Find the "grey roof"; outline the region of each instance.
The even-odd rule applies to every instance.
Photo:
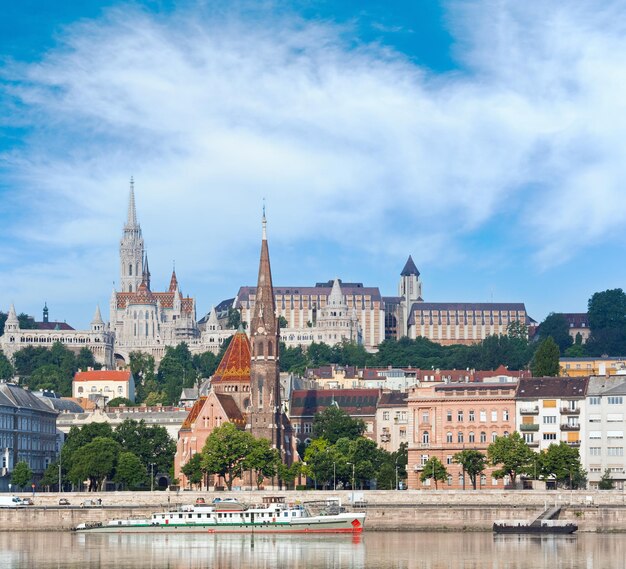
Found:
[[[57,414],[57,412],[40,400],[37,396],[15,384],[3,383],[0,386],[0,405],[19,408],[30,409],[45,413]]]
[[[73,413],[81,413],[85,410],[77,403],[69,399],[63,399],[55,397],[48,397],[44,395],[37,395],[38,398],[45,404],[56,411],[60,412]]]
[[[408,259],[401,273],[401,276],[408,276],[415,275],[419,277],[420,273],[415,264],[413,260],[411,255],[409,255]]]
[[[332,280],[327,283],[319,283],[314,287],[286,286],[273,286],[275,296],[279,295],[287,297],[292,296],[309,296],[328,297],[329,292],[329,288],[332,288]],[[342,283],[340,280],[342,294],[346,297],[355,296],[362,296],[369,295],[373,301],[381,301],[382,298],[378,287],[365,287],[360,283]],[[239,289],[237,296],[237,302],[239,305],[250,301],[250,295],[256,295],[256,287],[248,286],[244,286]]]
[[[198,398],[198,390],[195,386],[190,388],[183,388],[180,395],[179,400],[183,401],[184,400],[194,400]]]
[[[562,399],[583,398],[587,396],[588,377],[545,377],[537,378],[534,377],[530,378],[520,378],[516,394],[516,399],[536,399],[547,398]]]
[[[602,376],[595,376],[589,378],[589,384],[587,394],[588,396],[597,395],[626,395],[626,376],[612,376],[608,377]]]
[[[408,321],[409,325],[414,325],[416,321],[415,313],[418,311],[431,313],[432,318],[432,311],[445,312],[455,312],[459,313],[470,312],[493,312],[497,313],[504,312],[526,312],[525,303],[488,303],[456,302],[417,302],[412,305],[409,319]]]

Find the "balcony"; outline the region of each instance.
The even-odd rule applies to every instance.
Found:
[[[560,428],[561,428],[562,431],[580,431],[580,425],[578,424],[561,424]]]
[[[571,447],[580,447],[581,443],[580,441],[567,441],[566,444]]]
[[[539,406],[535,406],[533,407],[520,408],[520,414],[523,415],[538,415],[539,413]]]
[[[520,431],[538,431],[539,429],[539,424],[532,423],[528,424],[521,423],[520,427]]]
[[[527,445],[532,448],[539,447],[539,441],[536,441],[535,440],[527,442]]]
[[[430,448],[431,446],[431,444],[429,443],[425,443],[421,442],[416,444],[416,447],[420,449]]]
[[[566,415],[579,415],[580,413],[580,408],[561,407],[561,414]]]

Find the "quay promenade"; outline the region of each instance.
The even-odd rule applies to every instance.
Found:
[[[33,499],[34,505],[16,509],[0,509],[0,531],[39,531],[70,530],[81,522],[102,521],[112,518],[139,517],[193,503],[199,496],[209,502],[216,497],[233,497],[244,503],[258,503],[265,495],[284,495],[289,502],[307,502],[339,497],[348,509],[366,510],[368,514],[366,528],[370,531],[491,531],[493,521],[503,519],[527,519],[535,517],[548,506],[561,505],[560,519],[577,522],[580,532],[626,532],[626,493],[619,491],[414,491],[355,491],[353,505],[352,492],[308,491],[267,491],[211,492],[202,491],[154,492],[62,493],[15,494]],[[67,498],[70,506],[59,506],[59,497]],[[96,505],[100,498],[102,505]]]

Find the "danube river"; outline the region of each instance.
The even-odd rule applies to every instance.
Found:
[[[626,566],[626,536],[619,534],[581,534],[571,537],[528,537],[494,536],[489,533],[404,533],[372,532],[358,536],[299,536],[179,535],[127,535],[22,532],[18,533],[0,533],[0,569],[48,568],[157,569],[209,568],[220,569],[320,569],[325,568],[404,569],[620,569]]]

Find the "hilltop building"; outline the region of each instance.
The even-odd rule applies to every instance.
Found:
[[[168,289],[162,292],[153,292],[151,286],[151,275],[145,250],[141,227],[137,219],[134,190],[134,184],[131,178],[128,212],[119,249],[120,265],[120,291],[113,290],[110,301],[110,330],[115,336],[115,359],[118,366],[127,364],[131,352],[136,350],[151,354],[157,364],[164,355],[166,346],[175,346],[182,342],[196,339],[199,335],[196,320],[195,298],[182,296],[175,269],[172,272]]]

